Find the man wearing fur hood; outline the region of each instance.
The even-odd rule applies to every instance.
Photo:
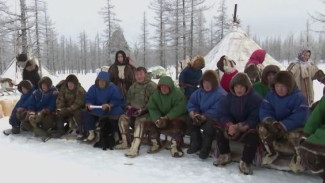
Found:
[[[31,82],[36,89],[38,88],[38,83],[40,80],[40,76],[38,72],[39,66],[38,68],[37,62],[38,62],[36,58],[28,59],[28,57],[26,54],[22,53],[16,57],[18,65],[23,67],[23,71],[22,76],[23,80],[27,80],[31,81]]]
[[[280,68],[278,66],[274,65],[269,65],[265,67],[262,72],[261,81],[259,81],[253,84],[253,89],[258,93],[264,98],[268,92],[269,92],[271,88],[270,88],[272,83],[274,79],[275,74],[280,71]]]
[[[204,72],[204,73],[200,81],[200,88],[193,93],[190,98],[187,105],[187,109],[189,113],[190,118],[187,122],[188,131],[189,131],[191,139],[191,144],[187,151],[188,154],[193,154],[200,150],[199,156],[201,159],[205,159],[209,156],[213,139],[214,139],[215,133],[214,125],[219,114],[215,111],[221,110],[219,109],[223,107],[221,104],[222,99],[226,96],[227,92],[219,85],[218,77],[216,72],[212,70],[208,70]],[[201,128],[204,131],[201,135]]]
[[[31,131],[37,136],[41,136],[43,141],[47,141],[50,137],[48,130],[55,126],[54,115],[55,110],[56,106],[57,93],[58,93],[57,89],[52,84],[52,80],[48,77],[43,77],[39,82],[39,89],[33,92],[31,100],[28,106],[28,111],[27,118],[22,123],[23,128],[29,131]]]
[[[220,156],[214,163],[215,166],[225,165],[231,162],[231,153],[229,144],[229,140],[239,141],[245,143],[243,150],[241,159],[239,163],[239,170],[244,174],[252,174],[251,165],[255,156],[259,140],[255,129],[258,123],[259,123],[258,110],[262,101],[262,97],[253,90],[252,89],[252,85],[246,73],[237,73],[231,81],[230,86],[230,91],[225,99],[221,101],[221,107],[218,112],[219,116],[217,123],[218,126],[216,135],[218,148],[220,152]]]
[[[297,147],[295,136],[305,124],[309,114],[309,108],[306,99],[298,88],[292,74],[287,71],[280,71],[275,76],[271,91],[267,94],[260,107],[259,116],[262,121],[258,129],[259,135],[266,150],[267,154],[263,157],[262,164],[270,164],[279,156],[278,150],[281,151],[281,149],[275,149],[274,144],[280,140],[285,140],[290,142],[295,147]],[[295,153],[289,166],[292,171],[296,172],[302,170],[299,154]]]
[[[187,100],[195,90],[198,89],[199,81],[202,75],[202,71],[201,69],[205,67],[205,62],[203,57],[198,55],[197,55],[189,62],[187,67],[183,70],[182,71],[179,76],[179,84],[180,88],[184,91],[184,95],[186,96]]]
[[[28,80],[22,80],[18,85],[18,91],[22,94],[19,100],[13,109],[11,115],[9,119],[9,122],[12,127],[13,128],[4,131],[4,134],[7,135],[12,134],[16,134],[20,133],[20,129],[21,121],[25,119],[28,109],[28,105],[31,99],[31,95],[32,95],[35,89],[32,85],[32,83]]]

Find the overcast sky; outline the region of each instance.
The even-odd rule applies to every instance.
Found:
[[[302,31],[306,30],[306,22],[309,17],[308,13],[313,14],[317,11],[325,13],[325,5],[319,0],[226,0],[229,18],[233,13],[234,3],[238,3],[238,16],[242,23],[242,27],[246,30],[249,24],[251,35],[257,34],[259,37],[276,36],[285,36],[291,33],[298,34]],[[84,30],[90,38],[93,38],[97,32],[102,33],[104,29],[103,17],[98,13],[105,4],[105,0],[46,0],[48,4],[49,15],[55,23],[57,32],[68,37],[77,38],[78,34]],[[138,40],[141,33],[141,25],[143,17],[143,12],[146,11],[150,22],[152,19],[153,13],[148,7],[150,0],[112,0],[112,4],[115,6],[114,10],[117,16],[121,20],[120,24],[127,40],[131,45]],[[211,17],[217,14],[217,9],[221,0],[207,0],[207,5],[212,5],[211,9],[205,13],[208,27]],[[315,28],[321,28],[314,22],[311,26]],[[149,33],[154,34],[151,30]]]

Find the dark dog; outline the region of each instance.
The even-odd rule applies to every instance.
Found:
[[[113,150],[114,146],[115,146],[114,131],[113,125],[111,120],[107,118],[104,118],[99,121],[100,127],[100,137],[99,141],[94,144],[94,147],[103,148],[101,149],[106,150],[108,149]]]

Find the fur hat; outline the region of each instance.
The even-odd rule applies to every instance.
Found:
[[[79,81],[77,77],[73,74],[69,74],[71,75],[68,75],[66,79],[65,78],[66,83],[71,82],[75,84],[76,86],[79,82]]]
[[[261,80],[261,74],[260,70],[257,65],[253,64],[248,65],[245,69],[244,72],[244,74],[245,72],[248,76],[251,82],[253,83],[257,82]]]
[[[291,94],[293,91],[297,86],[292,73],[288,71],[280,71],[275,75],[274,80],[273,84],[272,82],[271,88],[274,89],[274,85],[277,83],[279,83],[285,85],[288,89],[288,94]]]
[[[45,76],[38,82],[40,83],[38,83],[40,90],[41,88],[41,86],[43,83],[47,85],[47,86],[49,90],[52,86],[52,81],[49,77]]]
[[[220,71],[225,72],[228,70],[224,68],[227,67],[236,69],[235,68],[236,64],[232,59],[225,55],[221,56],[223,57],[220,57],[219,61],[217,63],[217,67]]]
[[[246,93],[247,93],[251,90],[252,86],[252,84],[247,74],[245,73],[240,72],[236,74],[232,79],[230,83],[230,84],[229,88],[231,93],[235,95],[235,93],[234,89],[235,85],[239,85],[237,84],[244,86],[246,89]]]
[[[23,53],[22,53],[18,55],[17,54],[16,58],[18,62],[25,62],[29,59],[28,58],[27,54]]]
[[[194,60],[192,60],[188,63],[189,67],[196,69],[201,69],[205,67],[205,61],[203,57],[199,55],[196,56],[192,59]]]
[[[22,93],[22,87],[23,87],[29,91],[32,87],[32,83],[28,80],[24,80],[22,81],[18,84],[18,88],[17,86],[19,92]]]
[[[219,86],[219,81],[218,76],[216,72],[217,71],[210,70],[206,70],[202,76],[200,80],[200,87],[203,88],[203,81],[207,81],[211,83],[210,84],[212,85],[212,88],[216,88],[215,87]]]
[[[268,83],[267,77],[269,73],[273,73],[275,74],[279,72],[280,70],[280,68],[278,66],[274,65],[269,65],[265,67],[262,72],[261,81],[262,84],[267,85],[271,83]]]

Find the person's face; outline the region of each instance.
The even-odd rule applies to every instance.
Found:
[[[211,91],[212,90],[212,86],[210,82],[208,81],[203,80],[203,84],[202,82],[203,86],[203,89],[207,92]]]
[[[99,78],[98,83],[100,89],[104,89],[106,86],[106,81],[104,79],[100,79]]]
[[[310,53],[308,51],[306,52],[302,55],[302,60],[304,61],[308,61],[310,57]]]
[[[272,83],[274,80],[275,73],[273,72],[269,72],[267,75],[267,80],[268,84]]]
[[[23,94],[27,94],[28,92],[28,90],[24,87],[21,88]]]
[[[70,82],[67,83],[68,89],[70,90],[74,90],[75,88],[75,84],[74,83],[70,81]]]
[[[46,84],[44,83],[42,83],[41,86],[41,88],[43,92],[47,92],[48,90],[48,88]]]
[[[135,76],[136,82],[141,83],[143,83],[146,77],[146,73],[142,70],[138,71],[136,71]]]
[[[234,86],[234,91],[236,96],[240,97],[245,95],[246,91],[246,87],[245,87],[242,85],[238,84]]]
[[[118,62],[123,63],[124,59],[123,55],[120,53],[117,55],[117,58]]]
[[[288,93],[288,89],[285,85],[278,83],[277,82],[274,86],[275,90],[278,96],[279,95],[281,97],[286,96]]]
[[[163,85],[161,86],[160,87],[161,93],[165,95],[168,94],[169,94],[170,90],[170,89],[167,85]]]

